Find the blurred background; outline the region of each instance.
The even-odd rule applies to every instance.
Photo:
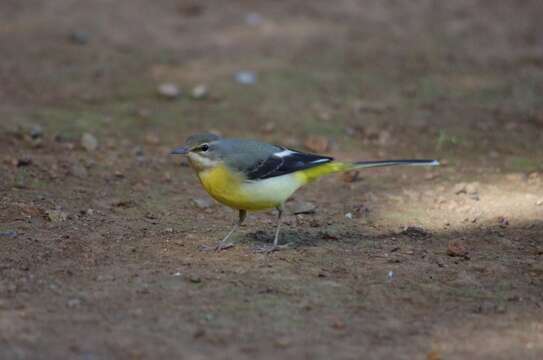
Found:
[[[135,357],[242,358],[265,357],[358,358],[362,350],[370,358],[540,358],[543,348],[542,289],[543,143],[543,9],[539,0],[398,1],[394,0],[283,1],[3,0],[0,6],[0,358],[70,357],[90,359]],[[285,240],[294,243],[293,250],[267,257],[250,252],[254,243],[270,241],[274,214],[254,214],[238,239],[240,247],[218,254],[203,253],[198,246],[215,242],[228,228],[232,214],[209,199],[190,171],[167,153],[191,134],[208,130],[229,137],[249,137],[349,160],[373,160],[389,158],[437,158],[443,165],[437,169],[382,169],[327,178],[294,195],[286,221]]]

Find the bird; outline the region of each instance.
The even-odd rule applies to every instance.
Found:
[[[243,223],[249,211],[259,211],[276,208],[278,214],[273,245],[261,247],[258,251],[267,252],[275,251],[288,246],[279,244],[280,227],[285,203],[293,193],[301,187],[326,175],[357,169],[399,165],[422,166],[435,166],[440,164],[437,160],[422,160],[416,159],[345,162],[336,160],[332,157],[299,151],[282,146],[265,143],[258,140],[223,138],[211,133],[198,133],[188,137],[183,146],[176,147],[170,153],[174,155],[186,155],[190,166],[195,172],[201,184],[210,196],[220,203],[238,211],[238,217],[225,237],[216,245],[215,250],[223,250],[234,246],[230,239]]]

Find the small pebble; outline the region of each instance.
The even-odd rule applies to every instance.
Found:
[[[84,133],[81,138],[81,145],[86,151],[91,152],[95,151],[96,150],[98,146],[98,142],[97,138],[93,135],[89,133]]]
[[[175,84],[171,83],[163,83],[158,86],[158,93],[165,98],[171,99],[175,99],[181,95],[181,92],[179,88]]]
[[[79,45],[86,45],[89,41],[90,37],[89,33],[82,31],[75,31],[70,34],[69,39],[72,43]]]
[[[325,152],[329,150],[330,144],[329,140],[325,137],[323,136],[311,135],[313,136],[309,136],[304,142],[304,145],[308,150],[319,153]]]
[[[196,339],[203,337],[206,333],[205,329],[199,328],[193,334],[193,338]]]
[[[55,223],[56,222],[60,222],[65,221],[67,220],[68,214],[65,212],[58,210],[50,210],[46,212],[46,216],[47,220],[48,220]]]
[[[273,122],[268,122],[263,126],[262,131],[266,133],[271,133],[275,130],[276,126],[277,125]]]
[[[426,356],[426,360],[443,360],[443,357],[436,351],[429,351]]]
[[[23,167],[28,166],[32,164],[32,159],[29,157],[24,157],[16,160],[16,166],[19,167]]]
[[[191,200],[195,206],[201,209],[206,209],[212,207],[214,204],[212,200],[208,198],[193,198]]]
[[[252,26],[256,26],[260,25],[263,21],[263,17],[260,14],[256,13],[250,13],[246,15],[245,20],[246,24]]]
[[[67,306],[71,308],[78,307],[80,304],[81,306],[81,300],[76,298],[75,298],[67,301]]]
[[[465,246],[462,241],[456,240],[452,240],[448,242],[447,251],[447,255],[451,256],[452,257],[466,257],[468,253],[468,252]]]
[[[32,139],[37,139],[42,137],[43,135],[43,128],[39,125],[35,125],[31,127],[30,134]]]
[[[467,191],[466,188],[467,184],[463,182],[459,183],[458,183],[453,187],[452,192],[457,195],[468,192]]]
[[[132,154],[133,154],[137,157],[142,157],[146,154],[144,154],[144,150],[142,146],[135,146],[132,150]]]
[[[469,194],[477,194],[479,190],[479,184],[478,182],[474,182],[466,185],[465,189],[468,195]]]
[[[394,273],[393,271],[389,271],[387,275],[387,278],[389,281],[393,279],[395,274]]]
[[[330,240],[334,241],[339,239],[340,236],[338,232],[334,230],[330,230],[330,229],[320,233],[322,239],[326,240]]]
[[[246,85],[252,85],[256,83],[256,73],[252,71],[238,71],[235,75],[235,81],[241,84]]]
[[[202,279],[200,277],[196,276],[191,276],[189,279],[190,282],[193,283],[198,284],[196,283],[201,283],[202,281]]]
[[[424,175],[424,179],[427,180],[431,180],[435,179],[439,177],[439,174],[434,172],[429,172]]]
[[[338,330],[344,330],[346,327],[345,323],[339,320],[338,320],[334,322],[333,322],[331,326],[335,329]]]
[[[350,212],[349,212],[345,214],[345,217],[349,219],[353,219],[353,214]]]
[[[13,230],[8,230],[4,231],[0,231],[0,237],[10,238],[14,238],[17,237],[17,232]]]
[[[160,139],[158,135],[154,133],[147,133],[144,138],[145,143],[148,145],[156,145],[160,144]]]
[[[294,215],[305,214],[312,214],[316,212],[317,207],[314,203],[302,201],[297,201],[299,202],[295,202],[292,206],[292,212]]]
[[[123,178],[126,176],[119,170],[115,170],[114,172],[114,176],[117,178]]]
[[[360,178],[360,172],[357,170],[350,170],[352,171],[347,171],[342,173],[341,176],[342,180],[347,183],[352,183],[358,181]]]
[[[407,226],[402,230],[401,234],[406,235],[411,238],[413,239],[420,238],[424,238],[430,236],[431,234],[422,227],[418,226]]]
[[[88,172],[86,168],[79,162],[75,163],[70,167],[70,173],[74,176],[81,178],[84,178],[88,176]]]
[[[206,99],[204,98],[206,98],[208,94],[208,90],[206,85],[202,84],[199,84],[192,89],[191,93],[191,97],[196,100]]]

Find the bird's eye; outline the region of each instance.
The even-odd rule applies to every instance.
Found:
[[[202,146],[201,144],[200,150],[204,152],[205,152],[209,149],[209,145],[207,144],[203,144]]]

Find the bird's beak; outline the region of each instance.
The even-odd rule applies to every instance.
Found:
[[[172,154],[176,154],[183,155],[187,154],[190,150],[188,147],[178,147],[176,148],[169,153]]]

